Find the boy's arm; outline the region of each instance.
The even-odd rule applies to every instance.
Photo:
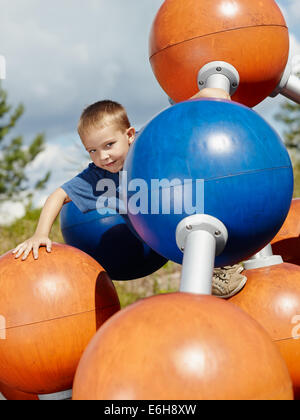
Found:
[[[19,258],[23,254],[22,260],[26,260],[32,249],[34,258],[37,259],[38,257],[38,250],[41,245],[45,245],[48,252],[51,252],[52,243],[49,237],[50,232],[52,228],[54,222],[56,218],[60,212],[64,203],[68,201],[68,196],[62,188],[58,188],[54,193],[49,196],[45,204],[41,213],[37,228],[35,234],[30,238],[24,242],[17,246],[13,252],[15,254],[15,258]]]
[[[51,230],[54,222],[61,210],[64,203],[68,201],[68,197],[66,193],[62,188],[58,188],[52,195],[50,195],[46,202],[42,211],[40,217],[36,230],[35,235],[40,235],[49,236]]]

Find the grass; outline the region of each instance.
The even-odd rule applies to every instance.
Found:
[[[25,216],[15,221],[12,225],[8,226],[0,226],[0,255],[1,255],[8,251],[13,249],[20,243],[24,241],[33,235],[42,209],[30,209],[26,212]],[[59,220],[57,219],[53,227],[52,234],[52,238],[54,242],[64,243],[63,238],[60,229]]]
[[[295,181],[294,196],[295,198],[299,198],[300,196],[300,161],[297,161],[294,165],[294,171]]]

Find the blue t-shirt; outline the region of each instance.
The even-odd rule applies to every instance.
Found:
[[[119,214],[119,209],[124,208],[124,204],[120,196],[120,173],[112,173],[104,170],[98,167],[93,163],[90,163],[88,168],[66,183],[61,186],[61,187],[66,193],[78,209],[83,213],[97,210],[100,214],[101,209],[105,210],[105,214]],[[136,237],[143,242],[133,227],[129,218],[123,211],[121,215],[126,222],[127,226]],[[107,189],[102,187],[110,181],[113,183],[114,188],[111,189],[111,195],[107,194]],[[101,201],[101,197],[106,194],[105,199]],[[103,182],[105,183],[99,186],[99,183]],[[108,197],[111,197],[111,203],[108,198]]]
[[[107,197],[105,197],[105,205],[101,205],[101,195],[107,194],[108,189],[104,187],[107,183],[111,183],[116,187],[110,189],[111,193],[111,197],[116,203],[116,213],[120,206],[119,193],[119,173],[113,173],[104,170],[98,167],[94,163],[90,163],[88,168],[66,183],[61,186],[61,187],[82,213],[85,213],[99,209],[100,206],[113,209],[115,206],[110,206]]]

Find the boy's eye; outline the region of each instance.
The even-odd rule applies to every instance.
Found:
[[[114,143],[110,143],[106,145],[106,148],[111,148],[112,147]]]
[[[96,152],[96,150],[90,150],[89,153],[92,154]]]

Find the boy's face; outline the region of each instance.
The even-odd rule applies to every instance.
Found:
[[[98,167],[113,173],[116,173],[123,169],[124,163],[129,150],[130,145],[132,144],[135,138],[135,129],[132,127],[123,132],[117,128],[115,124],[110,124],[110,125],[101,127],[101,128],[92,127],[83,135],[81,139],[94,164]]]

